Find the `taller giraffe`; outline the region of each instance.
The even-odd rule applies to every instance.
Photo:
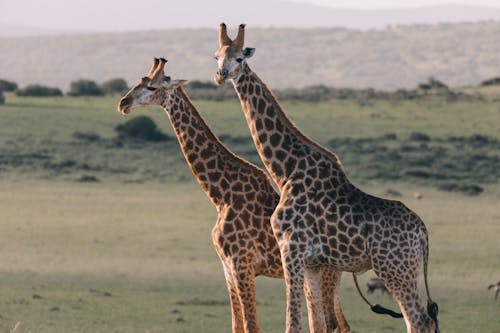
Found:
[[[122,98],[117,108],[123,114],[128,114],[134,106],[161,105],[166,112],[177,137],[183,154],[195,178],[218,211],[217,221],[212,231],[212,239],[216,250],[222,262],[232,310],[232,329],[234,333],[254,333],[259,331],[256,309],[255,288],[255,277],[261,275],[276,278],[284,278],[279,249],[270,224],[270,217],[279,200],[279,196],[273,188],[269,179],[263,170],[230,152],[211,131],[192,103],[182,86],[183,80],[174,80],[164,75],[165,59],[155,58],[150,72]],[[341,333],[349,333],[350,329],[343,315],[337,295],[341,274],[325,268],[322,273],[321,287],[323,291],[328,333],[338,328]],[[309,307],[310,314],[314,318],[322,315],[322,311]],[[325,320],[319,318],[314,325]],[[318,327],[310,331],[319,332]]]
[[[228,37],[226,25],[221,23],[219,33],[219,48],[215,54],[219,67],[214,79],[219,85],[230,78],[239,97],[244,114],[259,155],[281,192],[280,201],[271,218],[272,227],[280,248],[285,275],[287,303],[286,316],[286,333],[296,333],[301,331],[301,317],[302,285],[309,280],[316,280],[320,277],[316,267],[325,266],[356,273],[371,269],[382,279],[402,310],[408,333],[425,333],[438,332],[437,321],[437,305],[431,300],[427,283],[428,237],[425,225],[417,215],[400,202],[374,197],[358,189],[348,180],[338,157],[303,134],[286,115],[271,91],[249,67],[246,60],[254,54],[254,48],[244,48],[244,25],[240,25],[237,36],[233,41]],[[422,262],[428,301],[427,312],[422,304],[417,287],[417,279]]]

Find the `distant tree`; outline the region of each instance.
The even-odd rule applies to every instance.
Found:
[[[480,83],[480,86],[491,86],[500,85],[500,77],[494,77],[496,78],[489,79],[484,81]]]
[[[448,86],[441,81],[440,81],[435,78],[431,76],[428,81],[428,83],[432,89],[443,89],[448,90],[449,88]]]
[[[127,83],[124,79],[120,78],[115,78],[106,81],[102,83],[100,87],[103,93],[108,95],[117,94],[122,94],[126,92],[129,88]]]
[[[1,79],[0,80],[0,91],[12,92],[16,90],[17,90],[18,86],[17,83],[14,82]]]
[[[195,80],[188,82],[185,86],[186,88],[191,89],[210,89],[215,90],[219,88],[215,85],[215,83],[208,81],[204,81]]]
[[[20,89],[16,91],[16,95],[21,96],[31,96],[42,97],[59,96],[63,96],[62,92],[59,88],[55,88],[43,86],[38,84],[31,84],[33,85],[29,85],[22,89]]]
[[[74,81],[70,83],[70,89],[67,94],[70,96],[102,96],[103,92],[97,83],[93,81],[84,79],[79,79],[81,80]]]
[[[0,89],[0,105],[5,103],[5,98],[2,91]]]
[[[125,138],[140,139],[150,141],[162,141],[168,139],[168,137],[165,133],[161,132],[155,123],[152,119],[146,116],[138,116],[134,118],[123,124],[116,126],[115,129],[118,133],[119,138],[123,139]]]
[[[429,91],[430,90],[449,90],[449,88],[447,85],[433,77],[430,77],[426,83],[420,83],[418,86],[419,89],[424,91],[425,92]]]

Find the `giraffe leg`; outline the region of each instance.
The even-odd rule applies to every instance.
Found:
[[[305,278],[304,289],[307,303],[310,332],[313,333],[326,333],[326,326],[322,292],[321,283],[321,269],[318,267],[306,268],[305,269]]]
[[[417,287],[417,281],[413,280],[401,282],[395,279],[387,279],[385,282],[388,291],[394,298],[398,304],[404,317],[407,328],[407,333],[435,333],[435,324],[428,314],[425,308],[423,307]]]
[[[231,310],[232,316],[232,333],[245,333],[243,319],[243,314],[241,306],[240,298],[238,292],[237,284],[234,279],[234,275],[231,268],[227,264],[223,262],[224,273],[228,290],[230,301]]]
[[[301,309],[303,297],[305,266],[302,254],[297,251],[291,251],[289,242],[284,242],[280,247],[286,287],[286,333],[300,333],[302,328],[302,318]]]
[[[495,295],[495,299],[496,301],[500,292],[500,288],[497,288]]]
[[[324,309],[327,328],[327,332],[331,333],[335,332],[342,333],[349,333],[352,331],[343,314],[340,302],[339,289],[342,272],[336,271],[330,267],[325,266],[321,268],[321,285]]]
[[[236,269],[234,276],[234,280],[237,281],[238,294],[242,309],[242,315],[244,327],[246,333],[260,333],[260,329],[258,323],[256,304],[255,275],[249,263],[246,263],[242,268],[242,263],[239,263],[239,269]]]

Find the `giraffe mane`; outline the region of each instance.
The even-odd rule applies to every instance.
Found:
[[[295,135],[296,135],[300,138],[316,148],[323,153],[330,157],[335,163],[343,172],[344,169],[339,157],[324,147],[320,144],[311,139],[301,132],[293,122],[286,114],[280,104],[278,100],[273,93],[268,87],[260,78],[256,73],[252,71],[253,75],[255,75],[256,79],[261,85],[263,89],[264,93],[269,94],[269,96],[273,102],[274,105],[279,111],[283,116],[283,120],[287,122],[287,126],[293,130]]]

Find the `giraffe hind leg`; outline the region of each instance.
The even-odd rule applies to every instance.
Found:
[[[421,301],[416,280],[399,283],[394,279],[387,279],[385,282],[389,292],[394,298],[399,305],[402,313],[404,317],[407,328],[407,333],[435,333],[435,324],[428,314]]]

